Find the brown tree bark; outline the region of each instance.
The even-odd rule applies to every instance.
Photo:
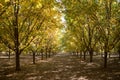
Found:
[[[8,56],[9,60],[11,56],[10,54],[10,50],[9,48]]]
[[[21,70],[20,65],[20,54],[19,56],[18,52],[16,52],[16,57],[15,55],[16,59],[16,71],[20,71]]]
[[[41,60],[43,60],[43,49],[41,49]]]
[[[90,57],[90,62],[93,62],[93,50],[91,50],[89,51]]]
[[[14,49],[16,56],[16,71],[22,70],[20,68],[20,55],[21,53],[19,51],[19,38],[18,25],[18,20],[19,6],[19,0],[15,0],[14,9],[14,18],[13,22],[14,32],[15,40],[14,38],[15,51]]]
[[[84,52],[84,60],[86,60],[86,52]]]
[[[48,58],[47,49],[47,47],[45,52],[46,60]]]
[[[51,48],[50,47],[48,52],[49,54],[49,59],[51,56]]]
[[[119,61],[120,59],[120,51],[118,52],[119,56]]]
[[[104,52],[104,68],[107,68],[107,58],[108,52]]]
[[[33,64],[35,64],[35,52],[33,50]]]

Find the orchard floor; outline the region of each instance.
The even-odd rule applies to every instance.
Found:
[[[72,54],[67,54],[59,53],[53,57],[46,60],[40,60],[38,56],[37,59],[36,64],[32,64],[32,59],[30,58],[25,59],[21,59],[21,71],[17,72],[15,71],[14,64],[15,66],[14,61],[15,63],[14,59],[0,59],[0,80],[120,80],[120,61],[119,61],[116,59],[109,59],[108,64],[108,68],[106,69],[104,69],[102,65],[103,65],[103,60],[101,58],[97,57],[94,58],[94,62],[90,63],[86,59],[86,61],[81,60],[79,57],[71,55]]]

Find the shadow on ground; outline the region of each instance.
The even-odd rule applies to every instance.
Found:
[[[103,61],[102,60],[98,58],[94,58],[94,62],[92,63],[87,62],[89,61],[84,61],[79,58],[80,57],[69,55],[71,54],[64,54],[60,53],[55,56],[54,57],[47,60],[42,60],[38,59],[37,62],[37,64],[33,65],[31,62],[33,61],[30,59],[21,59],[21,61],[22,71],[18,72],[15,72],[14,64],[14,59],[9,60],[7,59],[1,59],[0,62],[1,63],[0,68],[0,80],[120,80],[120,64],[118,60],[114,60],[109,62],[108,67],[109,68],[105,69],[101,66],[103,63]]]

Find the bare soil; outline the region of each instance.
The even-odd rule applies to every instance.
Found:
[[[0,59],[0,80],[120,80],[120,61],[117,59],[113,59],[113,58],[108,60],[108,68],[103,68],[103,59],[100,57],[94,57],[94,62],[90,63],[89,64],[88,57],[86,61],[84,61],[77,56],[75,56],[68,54],[59,53],[53,57],[46,60],[42,60],[38,57],[37,56],[36,64],[32,64],[32,57],[30,58],[22,58],[21,61],[21,71],[17,72],[15,70],[15,62],[14,58],[10,59]]]

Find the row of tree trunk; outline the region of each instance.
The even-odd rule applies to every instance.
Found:
[[[93,60],[94,52],[92,51],[87,51],[89,52],[85,51],[81,53],[80,54],[77,50],[76,52],[72,52],[72,55],[79,56],[80,56],[81,59],[83,56],[83,60],[86,60],[86,56],[89,56],[90,58],[90,60],[88,61],[93,62]],[[100,57],[104,58],[104,68],[107,68],[107,64],[108,56],[108,52],[106,50],[103,55]],[[118,52],[118,56],[119,54],[118,58],[120,61],[120,52]],[[110,54],[109,55],[110,57]]]
[[[41,51],[40,55],[41,53],[41,60],[47,59],[56,54],[53,53],[55,52],[48,51],[47,53],[47,50],[44,54],[43,51]],[[35,61],[36,57],[36,52],[32,51],[33,57],[33,64],[37,63],[35,62],[36,60]]]

